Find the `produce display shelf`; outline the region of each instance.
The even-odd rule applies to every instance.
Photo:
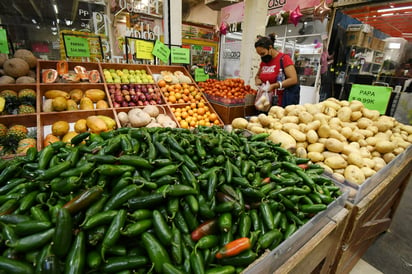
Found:
[[[281,266],[300,249],[323,228],[344,208],[348,197],[348,192],[344,191],[336,200],[329,204],[326,210],[318,213],[314,216],[305,224],[273,250],[264,254],[258,259],[258,263],[254,263],[244,270],[244,274],[261,273],[272,273]]]
[[[338,252],[334,260],[334,264],[330,273],[349,273],[358,261],[377,238],[381,234],[385,232],[390,226],[394,215],[407,185],[411,181],[412,173],[412,157],[410,157],[410,146],[405,154],[397,161],[390,165],[387,170],[381,173],[386,175],[386,177],[378,176],[381,180],[371,191],[355,204],[347,200],[346,207],[350,213],[349,219],[339,246]]]
[[[405,161],[412,158],[412,146],[409,146],[406,150],[398,155],[391,161],[385,166],[375,174],[364,181],[363,183],[359,185],[349,181],[345,180],[342,182],[340,182],[344,188],[347,188],[349,192],[348,201],[354,204],[358,204],[364,198],[381,183],[392,174],[394,169],[399,166]],[[328,176],[334,179],[331,174],[325,173]]]

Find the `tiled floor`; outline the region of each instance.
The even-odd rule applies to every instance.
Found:
[[[380,271],[365,261],[361,259],[350,272],[350,274],[382,274],[384,273]]]

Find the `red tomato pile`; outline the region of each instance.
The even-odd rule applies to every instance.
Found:
[[[208,100],[214,100],[229,104],[244,103],[245,97],[248,94],[256,95],[257,91],[251,88],[250,85],[245,85],[243,79],[237,78],[230,79],[220,80],[213,79],[209,79],[204,82],[199,82],[198,85],[203,93],[208,96]]]

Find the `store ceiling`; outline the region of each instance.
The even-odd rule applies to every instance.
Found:
[[[343,9],[342,12],[353,18],[357,19],[363,23],[368,24],[388,35],[392,37],[402,37],[412,43],[412,1],[386,1],[382,3],[372,4]]]

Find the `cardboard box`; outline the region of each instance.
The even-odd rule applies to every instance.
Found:
[[[377,49],[378,51],[382,51],[382,53],[385,49],[386,43],[384,40],[379,40],[378,48]]]
[[[373,38],[372,33],[365,33],[365,35],[362,43],[362,47],[367,48],[371,48],[371,46]]]
[[[376,37],[372,37],[372,41],[370,49],[371,48],[373,50],[378,50],[380,41],[380,39]]]
[[[363,45],[366,34],[360,30],[356,31],[347,31],[346,34],[346,42],[347,46],[355,46],[362,47]]]

